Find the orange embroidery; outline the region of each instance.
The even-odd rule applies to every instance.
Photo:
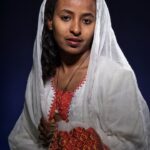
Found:
[[[53,150],[109,150],[105,145],[101,146],[101,140],[98,135],[93,128],[83,129],[85,128],[78,127],[76,128],[75,128],[69,132],[61,131],[56,131],[55,133],[52,141],[53,141],[50,145],[50,149]],[[49,120],[51,120],[54,118],[55,110],[57,109],[61,118],[66,121],[68,121],[68,115],[71,102],[74,92],[69,92],[67,91],[62,93],[62,91],[57,89],[55,89],[55,96],[52,104],[51,107],[49,116]],[[103,147],[102,149],[99,147]]]
[[[94,150],[108,150],[101,146],[102,143],[101,143],[100,139],[94,130],[95,129],[90,128],[86,130],[86,129],[78,127],[68,132],[70,133],[63,131],[63,132],[61,131],[57,132],[57,137],[56,137],[52,140],[55,141],[55,142],[51,144],[50,149],[55,150],[61,149],[62,150]],[[59,139],[61,140],[58,140]],[[57,141],[59,142],[56,142]],[[101,147],[103,148],[100,148]]]
[[[56,108],[59,112],[59,114],[62,119],[62,120],[66,120],[67,122],[68,118],[69,109],[73,95],[73,92],[67,92],[63,93],[63,94],[62,96],[62,91],[58,90],[56,90],[55,96],[53,102],[52,107],[51,105],[51,110],[49,116],[49,120],[52,120],[54,116]]]

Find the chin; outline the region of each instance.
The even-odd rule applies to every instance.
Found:
[[[74,48],[73,48],[69,50],[64,50],[64,54],[65,53],[69,55],[79,55],[85,53],[83,52],[87,52],[85,51]]]

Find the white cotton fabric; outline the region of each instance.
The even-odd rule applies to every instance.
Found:
[[[110,147],[110,150],[150,150],[150,120],[148,108],[138,88],[136,78],[133,71],[128,63],[119,46],[112,28],[108,9],[104,0],[96,0],[97,16],[95,29],[88,70],[86,82],[76,91],[71,104],[69,114],[69,123],[61,122],[59,124],[60,130],[64,130],[66,126],[70,130],[75,127],[80,126],[87,128],[92,127],[94,128],[102,139],[104,143]],[[10,150],[45,150],[40,145],[40,141],[38,141],[38,137],[39,133],[37,128],[40,121],[41,116],[47,117],[49,106],[51,105],[54,94],[54,92],[50,84],[43,86],[41,64],[41,54],[42,50],[41,45],[41,41],[44,19],[44,10],[46,0],[44,0],[41,6],[40,11],[38,25],[38,29],[34,45],[33,62],[33,66],[29,76],[26,92],[26,99],[23,111],[9,137]]]

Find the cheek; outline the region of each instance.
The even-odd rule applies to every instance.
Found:
[[[94,27],[90,27],[92,28],[87,28],[89,29],[85,30],[85,37],[87,40],[91,40],[93,38],[94,34]]]
[[[65,33],[66,35],[66,30],[61,27],[60,29],[60,23],[58,27],[58,25],[55,25],[54,29],[53,27],[53,32],[54,38],[58,46],[60,47],[64,46],[65,42],[64,44]]]
[[[54,38],[57,44],[59,44],[61,40],[61,32],[60,34],[59,30],[55,29],[53,29],[53,32]]]
[[[55,26],[53,29],[54,38],[55,37],[61,37],[61,35],[63,35],[62,29],[61,31],[58,27]]]
[[[65,34],[67,30],[66,26],[59,21],[56,20],[53,24],[53,30],[55,34],[55,35],[59,37],[60,36],[64,36],[64,34]]]

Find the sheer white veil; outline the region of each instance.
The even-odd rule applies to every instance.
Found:
[[[94,33],[94,37],[91,52],[90,59],[87,76],[86,86],[84,96],[83,114],[84,114],[83,122],[90,123],[94,128],[94,124],[91,123],[94,118],[94,117],[89,116],[88,104],[90,103],[90,97],[89,92],[92,88],[93,87],[94,75],[100,56],[104,56],[109,58],[113,60],[114,62],[118,63],[125,68],[129,69],[133,73],[133,77],[136,84],[136,79],[133,71],[124,55],[119,46],[116,40],[116,38],[114,32],[112,28],[111,23],[109,12],[106,4],[104,0],[96,0],[96,6],[97,12],[96,17],[96,24]],[[30,76],[28,81],[28,85],[32,84],[34,91],[33,91],[30,90],[30,86],[27,87],[26,96],[28,100],[28,96],[33,94],[33,92],[34,92],[34,96],[37,100],[33,103],[36,103],[35,108],[32,110],[36,111],[38,106],[39,108],[40,106],[40,102],[44,97],[44,85],[42,79],[41,58],[42,48],[41,43],[43,26],[44,22],[44,12],[46,0],[44,0],[41,6],[39,16],[38,24],[38,28],[35,42],[34,46],[33,61],[33,67]],[[144,126],[147,131],[149,124],[149,114],[147,111],[148,109],[144,107],[142,110],[144,122],[148,124]],[[144,100],[138,89],[138,88],[137,84],[137,90],[139,97],[139,103],[141,103],[141,98],[143,102]],[[37,120],[35,120],[35,124],[37,127],[37,122],[39,122],[39,117],[34,116],[32,117]],[[40,114],[38,115],[36,116],[40,116]]]
[[[106,4],[104,0],[96,0],[96,13],[97,11],[96,18],[96,24],[94,33],[94,37],[91,51],[89,67],[88,68],[86,87],[85,96],[84,100],[85,98],[86,100],[89,96],[88,94],[92,87],[93,82],[94,78],[94,73],[100,56],[104,56],[108,57],[116,62],[121,64],[123,66],[132,70],[127,60],[121,50],[116,40],[116,39],[115,35],[111,26],[111,22],[109,12]],[[43,27],[44,19],[44,13],[46,0],[44,0],[41,6],[39,16],[38,27],[37,34],[34,47],[33,59],[33,67],[35,72],[34,72],[38,82],[39,86],[38,85],[40,91],[41,95],[40,98],[43,94],[42,93],[44,87],[43,82],[41,76],[42,76],[41,63],[41,54],[42,50],[41,45],[41,40]]]
[[[96,6],[97,12],[96,17],[96,24],[94,33],[94,37],[91,51],[89,67],[88,68],[88,82],[87,80],[88,89],[91,89],[88,87],[91,87],[93,81],[92,76],[96,66],[98,60],[100,56],[104,56],[108,57],[118,63],[119,63],[125,67],[130,69],[132,70],[128,62],[120,48],[116,40],[116,38],[114,32],[112,28],[111,23],[109,12],[106,4],[104,0],[96,0]],[[39,85],[40,89],[39,89],[41,92],[44,86],[43,83],[41,76],[42,76],[41,61],[42,46],[41,45],[42,33],[44,22],[44,13],[46,0],[44,0],[41,6],[39,16],[38,24],[38,28],[36,38],[34,45],[33,58],[33,68],[35,71],[37,79],[38,77],[37,81],[39,81]]]

